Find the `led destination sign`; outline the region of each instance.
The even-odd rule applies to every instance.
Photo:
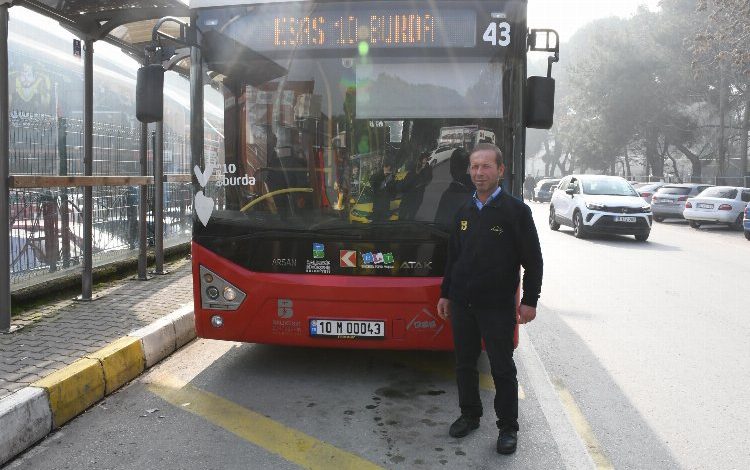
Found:
[[[320,4],[313,10],[299,6],[291,7],[265,6],[236,19],[223,31],[241,42],[258,51],[349,49],[365,43],[372,48],[427,48],[434,47],[467,48],[474,47],[477,42],[477,11],[455,8],[436,11],[427,7],[386,6],[368,3],[359,5],[351,3],[343,4]],[[211,26],[212,20],[205,15],[202,20],[206,26]]]
[[[437,17],[429,12],[413,12],[397,14],[372,14],[366,11],[364,14],[343,16],[323,15],[299,17],[289,16],[273,16],[273,30],[272,47],[277,48],[291,47],[312,48],[334,48],[354,46],[365,40],[371,47],[428,47],[432,46],[455,47],[473,47],[475,43],[475,33],[474,20],[469,12],[459,12],[444,14]]]

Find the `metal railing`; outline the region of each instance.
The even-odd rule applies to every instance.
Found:
[[[667,175],[663,177],[647,176],[637,176],[629,178],[629,181],[643,183],[655,182],[676,183],[690,183],[709,184],[717,186],[736,186],[750,188],[750,176],[736,176],[720,177],[716,176],[708,177],[694,177],[679,179],[674,176]]]
[[[9,118],[10,130],[9,160],[10,174],[9,215],[10,237],[10,282],[17,287],[43,282],[53,273],[80,267],[83,254],[83,212],[84,186],[92,186],[91,182],[69,184],[68,179],[84,180],[83,155],[83,124],[82,120],[11,111]],[[124,126],[94,122],[93,127],[93,175],[93,196],[92,253],[95,265],[120,257],[131,257],[139,247],[138,206],[140,200],[138,186],[126,182],[140,177],[140,123]],[[166,246],[189,241],[192,225],[192,199],[189,137],[165,130],[163,139],[164,171],[168,175],[164,184],[163,233]],[[146,197],[147,244],[154,247],[155,208],[154,185],[149,182]],[[153,175],[153,158],[156,142],[152,132],[148,137],[147,175]],[[213,154],[220,154],[223,144],[219,139],[206,139],[206,149]]]
[[[83,252],[83,188],[79,187],[64,188],[29,188],[11,189],[10,205],[11,284],[27,284],[35,278],[43,279],[45,274],[79,266]],[[92,253],[96,264],[127,253],[138,248],[138,214],[139,194],[136,186],[93,187],[93,224]],[[172,241],[189,239],[192,220],[192,196],[190,183],[165,183],[164,210],[164,237],[168,245]],[[147,195],[147,206],[148,246],[154,246],[154,193],[151,189]]]

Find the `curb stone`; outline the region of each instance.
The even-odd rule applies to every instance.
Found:
[[[195,338],[195,328],[193,306],[189,303],[149,325],[114,341],[107,346],[83,358],[0,400],[0,467],[43,438],[53,430],[79,415],[92,405],[133,379]]]

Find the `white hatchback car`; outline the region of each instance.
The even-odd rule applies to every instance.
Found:
[[[750,188],[723,186],[709,187],[696,196],[687,200],[683,214],[684,218],[689,221],[690,226],[697,229],[704,223],[725,223],[741,231],[743,227],[743,211],[750,201]]]
[[[549,225],[552,230],[558,230],[561,224],[573,226],[575,236],[580,239],[591,233],[600,233],[634,235],[637,240],[644,241],[649,237],[653,219],[650,205],[644,201],[623,177],[594,175],[571,175],[562,179],[552,196],[549,217]]]

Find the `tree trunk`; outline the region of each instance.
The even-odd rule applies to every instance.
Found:
[[[691,162],[692,168],[692,178],[691,178],[693,182],[698,182],[702,176],[702,169],[701,162],[698,156],[682,144],[676,144],[675,146],[680,152],[684,154],[687,159]]]
[[[626,179],[630,179],[632,174],[631,172],[630,159],[627,146],[625,146],[624,151],[624,159],[625,163]]]
[[[683,182],[680,174],[679,171],[676,159],[670,154],[672,153],[667,152],[667,157],[669,158],[673,165],[674,173],[677,179],[678,183],[682,183]]]
[[[717,166],[717,176],[722,178],[725,174],[726,145],[725,138],[725,116],[726,112],[727,88],[724,76],[724,67],[720,65],[719,96],[719,130],[718,143]]]
[[[546,138],[543,143],[545,149],[545,153],[543,159],[545,166],[544,176],[551,176],[550,171],[552,164],[552,152],[550,151],[549,138]],[[554,146],[556,147],[558,146],[557,141]]]
[[[646,157],[651,169],[652,175],[659,178],[663,178],[664,166],[664,162],[662,154],[658,150],[658,128],[652,127],[647,130],[646,137]]]

